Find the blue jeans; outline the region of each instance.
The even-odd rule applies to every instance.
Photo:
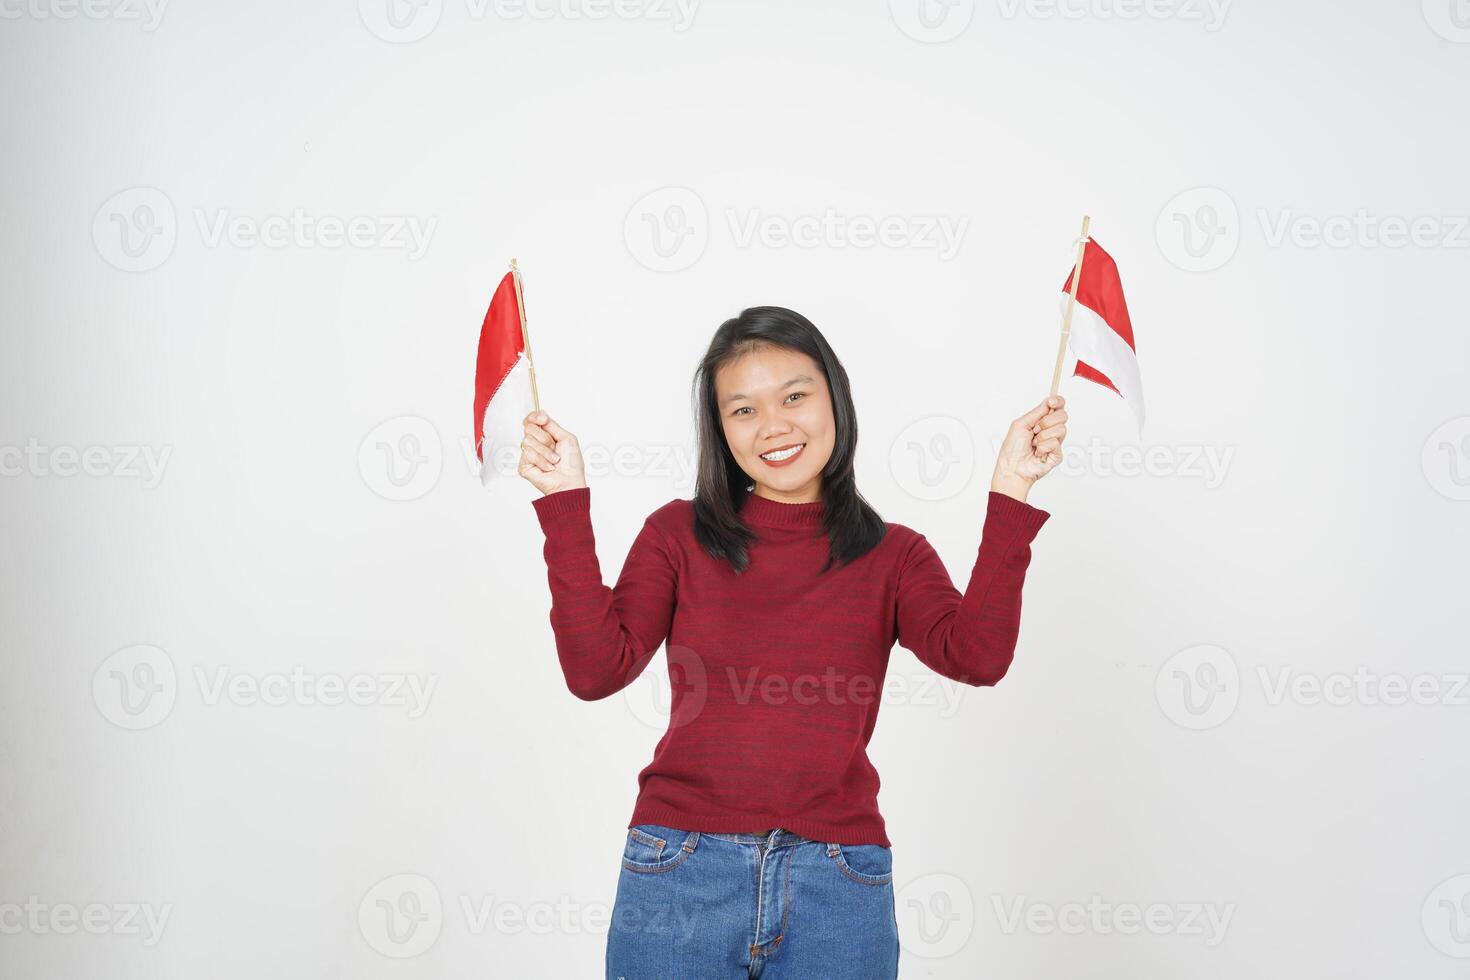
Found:
[[[651,824],[636,824],[627,832],[606,950],[606,980],[810,980],[815,977],[848,980],[895,980],[899,953],[890,848],[875,844],[851,845],[817,842],[778,828],[759,834],[704,833]]]

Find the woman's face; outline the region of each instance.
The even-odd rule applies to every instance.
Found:
[[[756,483],[755,494],[787,503],[821,500],[821,473],[834,449],[835,425],[829,389],[819,363],[804,353],[781,347],[766,346],[745,354],[721,366],[715,374],[716,402],[727,443],[740,468]],[[790,447],[800,447],[796,454],[779,453],[774,460],[762,457]]]

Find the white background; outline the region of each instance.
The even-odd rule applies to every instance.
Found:
[[[849,370],[860,415],[859,487],[885,517],[928,534],[962,586],[978,543],[994,438],[1046,392],[1057,337],[1056,299],[1083,213],[1123,271],[1150,413],[1141,437],[1121,399],[1070,379],[1070,457],[1031,497],[1054,515],[1035,543],[1016,666],[995,690],[944,688],[904,649],[871,750],[892,835],[906,977],[1465,977],[1470,963],[1464,546],[1470,526],[1470,334],[1465,319],[1470,8],[1462,1],[1233,3],[1110,0],[742,3],[484,6],[476,0],[302,4],[67,5],[65,0],[3,0],[0,433],[4,589],[0,615],[0,974],[18,978],[597,977],[635,780],[656,742],[663,656],[627,694],[584,704],[565,691],[547,618],[550,602],[529,484],[482,489],[469,462],[473,365],[479,318],[511,255],[522,262],[542,404],[590,449],[626,454],[590,476],[603,575],[611,583],[644,516],[692,489],[691,372],[717,324],[750,304],[786,304],[816,321]],[[366,684],[368,704],[320,704],[307,685],[270,704],[243,687],[296,669],[311,683]],[[831,212],[837,232],[812,246],[779,237]],[[391,690],[396,677],[434,685],[418,709]],[[298,229],[269,245],[250,235],[296,213]],[[890,243],[862,244],[862,222],[896,221]],[[952,251],[923,231],[938,220],[964,229]],[[358,242],[331,244],[332,227],[356,219]],[[417,898],[424,918],[389,929]]]

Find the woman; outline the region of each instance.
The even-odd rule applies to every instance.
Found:
[[[544,532],[556,649],[570,691],[586,701],[607,697],[630,685],[665,641],[672,695],[668,728],[639,777],[639,793],[628,828],[606,954],[608,980],[714,980],[719,977],[893,979],[899,956],[890,842],[877,803],[879,776],[866,756],[891,647],[897,641],[937,673],[972,686],[993,685],[1005,674],[1014,653],[1030,543],[1049,515],[1025,502],[1030,486],[1060,462],[1067,415],[1055,395],[1012,423],[998,455],[977,559],[963,597],[923,534],[882,520],[855,487],[856,416],[846,373],[822,334],[802,315],[780,307],[754,307],[720,325],[695,376],[700,461],[694,500],[673,499],[646,518],[613,589],[604,586],[596,554],[578,438],[540,411],[527,415],[519,473],[544,494],[532,502]]]

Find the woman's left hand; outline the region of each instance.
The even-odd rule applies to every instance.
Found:
[[[991,489],[1025,502],[1031,485],[1062,462],[1062,445],[1066,432],[1065,399],[1058,394],[1044,400],[1033,409],[1011,423],[998,454]]]

